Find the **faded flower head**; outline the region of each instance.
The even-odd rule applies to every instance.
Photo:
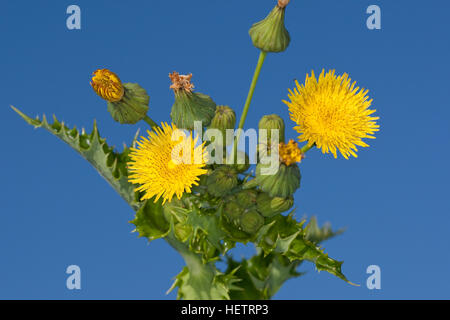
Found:
[[[98,95],[104,99],[110,102],[116,102],[121,100],[124,94],[124,88],[120,79],[115,73],[107,69],[97,69],[94,73],[90,84]]]
[[[206,161],[206,152],[203,144],[196,146],[198,140],[192,138],[192,133],[188,135],[182,131],[177,129],[175,125],[169,125],[164,123],[153,132],[148,131],[149,138],[142,137],[141,141],[137,142],[138,148],[132,148],[130,155],[131,161],[127,163],[130,171],[129,180],[132,183],[141,185],[135,190],[145,192],[141,199],[144,200],[155,197],[155,203],[161,197],[165,200],[162,202],[171,201],[175,194],[179,200],[184,192],[190,193],[192,185],[198,185],[199,176],[207,172],[204,168]]]
[[[194,88],[194,86],[191,82],[192,77],[192,73],[188,75],[181,75],[177,72],[175,71],[168,75],[172,82],[172,84],[169,89],[173,89],[176,92],[180,90],[183,90],[187,92],[192,92]]]
[[[296,87],[293,91],[289,89],[289,101],[282,101],[289,107],[290,118],[299,125],[293,128],[300,133],[299,142],[307,141],[309,146],[315,145],[325,153],[331,152],[336,159],[338,150],[347,160],[350,155],[356,157],[357,146],[365,147],[369,146],[361,139],[366,138],[374,139],[373,134],[380,129],[376,122],[380,118],[371,116],[376,110],[369,109],[372,102],[367,95],[368,91],[355,86],[356,82],[351,83],[351,80],[346,73],[337,77],[334,70],[325,73],[324,69],[317,80],[313,73],[306,76],[305,84],[301,85],[296,81]]]
[[[182,129],[195,130],[195,122],[198,121],[202,123],[203,127],[207,127],[210,123],[215,114],[216,104],[212,99],[212,98],[204,94],[197,92],[193,92],[194,86],[191,82],[192,74],[186,75],[181,75],[175,71],[169,75],[172,82],[170,88],[174,90],[175,101],[172,107],[171,114],[170,114],[172,121],[178,128]]]
[[[280,8],[284,8],[289,4],[290,0],[278,0],[278,5]]]

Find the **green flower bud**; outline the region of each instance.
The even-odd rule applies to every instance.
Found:
[[[176,72],[169,75],[173,83],[170,88],[174,90],[175,98],[175,102],[172,108],[170,116],[173,122],[178,128],[183,129],[194,130],[194,121],[201,121],[203,127],[208,126],[215,114],[216,104],[210,97],[204,94],[192,91],[194,86],[190,81],[192,74],[186,76],[184,75],[180,75]]]
[[[272,197],[281,197],[286,198],[292,196],[295,191],[300,187],[301,174],[298,165],[294,164],[287,166],[283,163],[280,163],[279,168],[276,173],[272,175],[266,174],[262,174],[261,170],[268,166],[260,163],[256,168],[256,174],[255,178],[244,185],[245,188],[253,187],[255,184],[259,186],[262,191],[268,193]]]
[[[227,218],[231,221],[238,221],[241,216],[244,212],[244,208],[237,203],[237,202],[232,200],[233,199],[229,199],[230,201],[227,202],[224,208],[224,213]]]
[[[236,221],[231,221],[227,219],[222,218],[224,216],[222,216],[220,222],[221,226],[221,227],[226,233],[228,237],[227,238],[231,241],[224,241],[224,245],[228,245],[229,249],[230,248],[234,247],[233,243],[235,242],[239,242],[246,243],[251,240],[251,236],[247,233],[240,229],[243,229],[239,227],[240,219]]]
[[[236,116],[234,110],[227,106],[217,106],[214,117],[213,118],[209,127],[221,130],[224,140],[226,139],[226,129],[234,129],[236,122]]]
[[[240,218],[240,226],[242,230],[248,233],[253,235],[254,234],[264,225],[264,219],[258,212],[254,210],[252,210],[245,212]]]
[[[144,89],[136,83],[124,83],[123,86],[124,90],[124,94],[121,100],[115,102],[107,101],[107,109],[109,113],[110,113],[114,120],[122,124],[134,124],[144,119],[147,114],[149,107],[149,97],[145,89]]]
[[[259,129],[266,129],[267,131],[267,145],[270,145],[271,139],[271,130],[274,129],[279,130],[279,142],[284,142],[285,140],[285,127],[284,120],[279,116],[275,114],[270,114],[272,115],[266,115],[261,118],[258,125]]]
[[[286,30],[284,22],[285,16],[285,5],[280,4],[275,7],[264,20],[254,24],[251,28],[249,32],[251,38],[254,46],[265,52],[281,52],[287,49],[290,42],[290,36],[288,31]]]
[[[225,195],[230,192],[233,188],[237,186],[238,180],[235,170],[230,166],[225,165],[218,168],[211,173],[208,177],[206,183],[207,189],[210,194],[216,197],[220,197]]]
[[[255,190],[248,189],[250,190],[243,190],[236,194],[237,201],[240,206],[244,208],[249,208],[255,205],[257,200],[258,192]]]
[[[166,202],[162,208],[164,216],[167,222],[170,222],[173,218],[175,223],[178,222],[176,218],[176,213],[178,209],[182,208],[186,207],[185,206],[181,200],[174,197],[171,202]]]
[[[193,231],[191,226],[185,224],[179,223],[174,225],[175,236],[182,242],[184,242],[188,240],[191,236]]]
[[[272,197],[265,193],[260,193],[257,198],[257,210],[265,217],[271,217],[278,214],[282,213],[290,209],[294,205],[294,200],[292,196],[287,198],[277,197]]]

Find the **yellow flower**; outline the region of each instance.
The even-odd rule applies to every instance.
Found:
[[[124,88],[120,79],[115,73],[107,69],[97,69],[93,74],[91,85],[96,93],[101,97],[106,100],[110,102],[116,102],[121,100],[124,94]]]
[[[142,137],[141,141],[137,142],[138,148],[131,148],[130,156],[131,160],[128,164],[128,168],[130,172],[129,181],[135,184],[141,184],[136,190],[145,192],[141,200],[149,199],[155,196],[155,203],[161,196],[164,199],[163,204],[168,200],[170,202],[175,194],[179,200],[184,192],[190,193],[192,185],[198,185],[199,176],[207,172],[204,168],[206,160],[206,155],[204,144],[196,146],[198,138],[192,139],[192,132],[188,137],[184,131],[177,129],[175,125],[170,126],[166,123],[162,123],[161,128],[159,127],[153,132],[148,131],[149,138]]]
[[[337,149],[347,160],[351,154],[356,157],[357,146],[365,147],[369,146],[361,139],[366,138],[376,138],[371,135],[380,129],[375,120],[380,118],[369,116],[377,110],[369,110],[372,101],[367,96],[368,91],[355,86],[356,82],[351,83],[351,80],[346,73],[337,77],[334,70],[327,72],[322,71],[317,81],[314,72],[306,77],[305,84],[301,85],[296,81],[296,87],[293,91],[289,89],[290,102],[282,100],[289,107],[290,118],[299,125],[293,128],[300,133],[299,142],[307,141],[309,148],[315,144],[324,153],[330,152],[337,158]]]
[[[279,143],[279,155],[281,162],[282,162],[288,166],[297,162],[301,161],[303,157],[301,150],[298,146],[298,144],[293,140],[291,140],[286,144],[282,142]]]

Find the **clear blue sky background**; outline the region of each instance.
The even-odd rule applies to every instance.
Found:
[[[184,262],[162,239],[150,244],[131,233],[133,212],[93,169],[69,147],[44,130],[35,130],[23,122],[8,106],[13,104],[29,114],[55,114],[72,126],[91,128],[93,119],[97,119],[100,130],[110,143],[119,147],[131,140],[138,126],[122,126],[112,120],[103,101],[94,93],[89,84],[91,72],[100,67],[107,67],[119,74],[124,82],[139,82],[151,95],[150,116],[159,121],[168,121],[173,98],[169,85],[168,73],[174,70],[184,73],[192,72],[197,89],[212,96],[217,103],[231,105],[240,115],[258,54],[252,46],[247,32],[252,23],[264,17],[274,4],[275,0],[113,1],[14,1],[8,0],[0,4],[0,115],[1,123],[0,298],[77,299],[174,299],[176,294],[164,295]],[[296,194],[298,216],[317,214],[320,222],[329,221],[336,227],[348,227],[345,234],[324,244],[329,255],[344,262],[343,270],[350,280],[363,285],[356,288],[324,272],[318,274],[310,263],[302,266],[305,276],[288,282],[275,297],[279,299],[390,299],[449,298],[450,274],[449,137],[449,1],[292,0],[287,12],[287,25],[293,41],[285,53],[268,55],[245,127],[255,127],[263,114],[279,113],[291,127],[287,109],[282,102],[295,79],[303,80],[308,71],[335,68],[338,73],[347,72],[359,85],[369,88],[380,120],[381,130],[369,148],[360,151],[358,159],[346,160],[312,150],[301,165],[303,174],[302,187]],[[66,266],[78,264],[82,271],[82,291],[70,291],[65,288]],[[82,31],[69,31],[66,27],[66,7],[71,4],[80,5],[82,12]],[[366,7],[377,3],[382,9],[382,30],[372,32],[366,28]],[[366,288],[366,267],[372,264],[380,265],[382,273],[382,289],[371,291]],[[288,128],[287,138],[296,138],[296,133]],[[243,248],[236,255],[250,252],[251,248]]]

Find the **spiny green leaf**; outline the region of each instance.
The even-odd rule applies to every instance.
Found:
[[[301,262],[292,262],[288,259],[277,253],[272,253],[266,256],[261,252],[248,260],[244,259],[239,263],[228,257],[229,268],[240,267],[236,272],[236,277],[243,279],[235,285],[239,288],[231,290],[230,295],[231,299],[241,299],[245,300],[264,299],[270,299],[281,287],[288,279],[302,275],[302,273],[298,273],[296,269]]]
[[[273,252],[280,253],[292,261],[307,260],[314,263],[318,271],[326,271],[351,284],[343,274],[341,268],[343,262],[337,261],[329,257],[322,249],[312,242],[307,239],[306,233],[303,228],[304,222],[297,222],[293,217],[293,212],[287,216],[279,215],[271,218],[272,224],[270,228],[263,234],[259,236],[259,240],[257,244],[263,251],[267,255]]]
[[[235,269],[224,274],[219,271],[212,262],[203,263],[201,255],[194,252],[185,244],[176,239],[175,235],[172,232],[167,235],[166,239],[171,246],[180,253],[186,263],[186,267],[184,267],[180,274],[176,276],[175,281],[168,292],[178,286],[178,299],[198,300],[213,299],[230,299],[229,295],[229,291],[235,288],[234,284],[240,280],[235,277]]]
[[[212,265],[209,264],[204,266],[205,270],[198,270],[190,271],[188,267],[184,267],[182,271],[175,277],[175,280],[172,286],[168,291],[169,293],[178,286],[177,299],[192,300],[229,300],[230,296],[229,293],[231,289],[237,289],[234,284],[239,281],[232,272],[230,273],[224,274],[220,272]]]
[[[234,260],[230,257],[228,257],[227,264],[228,264],[228,268],[226,272],[233,270],[237,270],[235,272],[236,277],[240,279],[235,288],[230,291],[230,300],[258,300],[267,299],[268,297],[266,293],[259,290],[255,284],[252,277],[249,273],[248,266],[248,262],[245,258],[242,261],[238,262]]]
[[[195,235],[199,230],[203,231],[206,236],[206,238],[213,246],[219,250],[223,251],[223,246],[221,245],[221,241],[224,237],[224,233],[220,228],[219,222],[220,216],[217,214],[205,214],[195,208],[190,212],[188,214],[186,223],[192,226]]]
[[[68,144],[93,165],[100,174],[119,194],[125,200],[137,211],[141,205],[134,191],[134,186],[128,182],[126,163],[128,160],[129,148],[125,147],[122,153],[115,152],[113,147],[108,146],[105,139],[101,138],[95,120],[93,130],[90,134],[86,134],[83,128],[81,134],[75,127],[71,129],[66,126],[63,122],[59,122],[55,116],[53,116],[53,123],[49,123],[44,115],[41,121],[38,116],[34,120],[16,108],[12,106],[10,107],[16,112],[28,123],[36,128],[42,127]]]
[[[346,230],[340,229],[336,231],[333,231],[330,224],[326,223],[320,227],[319,227],[316,216],[312,216],[308,224],[305,228],[306,238],[311,241],[317,244],[341,234]]]

